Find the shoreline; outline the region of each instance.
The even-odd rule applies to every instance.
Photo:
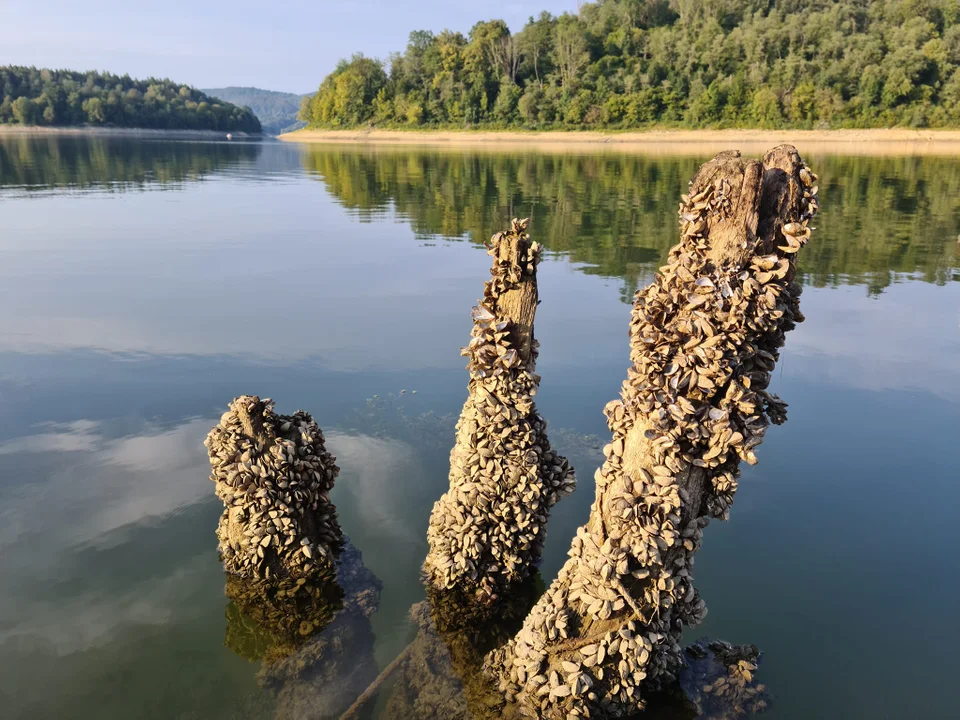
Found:
[[[671,155],[695,155],[712,154],[734,146],[746,152],[764,151],[778,144],[791,143],[807,154],[884,155],[960,155],[960,130],[863,129],[857,130],[664,130],[609,132],[585,131],[379,130],[300,130],[278,136],[284,142],[366,145],[378,147],[412,145],[446,148],[527,149],[588,152],[605,151]]]
[[[166,138],[177,139],[226,139],[227,132],[215,130],[191,130],[136,128],[70,126],[29,126],[0,124],[0,136],[11,135],[28,135],[32,136],[53,135],[85,135],[139,137],[161,139]],[[259,140],[268,136],[250,134],[240,131],[230,133],[233,139],[240,139],[245,140],[254,139]]]

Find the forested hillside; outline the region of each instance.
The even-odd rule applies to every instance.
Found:
[[[412,31],[407,48],[383,62],[358,55],[337,65],[302,112],[302,118],[315,127],[386,126],[630,128],[657,125],[685,127],[960,127],[960,2],[956,0],[602,0],[583,4],[577,14],[541,15],[513,34],[501,19],[476,23],[467,36],[457,32]]]
[[[201,90],[206,94],[234,104],[241,107],[249,107],[260,121],[264,133],[275,135],[301,127],[303,123],[296,118],[305,95],[265,90],[252,87],[228,87]]]
[[[55,126],[87,125],[160,129],[176,129],[260,132],[260,123],[250,110],[209,97],[199,90],[167,80],[150,79],[142,81],[107,73],[41,69],[31,67],[1,66],[0,74],[0,123]]]

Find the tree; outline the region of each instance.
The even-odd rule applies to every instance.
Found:
[[[543,11],[536,21],[531,17],[517,39],[521,54],[531,62],[534,77],[539,88],[543,89],[543,80],[541,76],[541,70],[545,59],[549,58],[552,48],[552,40],[554,20],[548,12]]]
[[[515,119],[517,112],[518,103],[521,96],[521,91],[519,87],[505,78],[501,85],[494,108],[494,115],[498,120],[509,123]]]
[[[501,20],[494,20],[486,22],[480,22],[474,25],[470,32],[470,43],[476,47],[480,48],[485,59],[488,71],[498,82],[505,78],[513,82],[515,79],[520,57],[518,45],[514,40],[505,22]]]
[[[790,106],[790,114],[791,118],[795,123],[804,124],[812,122],[815,114],[815,96],[816,90],[814,86],[811,82],[805,82],[800,85],[791,93]]]
[[[12,103],[12,115],[15,121],[22,125],[30,125],[35,123],[35,103],[29,98],[22,96],[15,99]]]
[[[95,97],[84,101],[82,107],[86,116],[87,123],[95,124],[101,124],[105,121],[105,117],[103,103],[100,99]]]
[[[538,84],[530,84],[518,102],[518,110],[521,117],[527,125],[532,125],[536,123],[539,117],[540,106],[543,99],[543,92]]]
[[[349,62],[341,61],[335,71],[326,78],[318,91],[305,105],[308,110],[307,121],[317,125],[344,125],[357,124],[368,120],[372,117],[374,109],[373,104],[380,91],[386,85],[387,77],[379,61],[357,54]]]
[[[575,85],[580,71],[586,64],[589,59],[586,42],[577,19],[569,15],[563,15],[555,26],[554,35],[554,41],[557,60],[561,75],[561,87],[565,90]]]
[[[780,106],[780,102],[775,93],[770,88],[761,88],[754,93],[751,103],[751,117],[758,126],[767,128],[779,126],[783,118]]]

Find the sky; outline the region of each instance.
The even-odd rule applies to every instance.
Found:
[[[27,65],[78,70],[105,70],[138,78],[164,77],[200,88],[237,85],[300,93],[313,91],[339,60],[356,52],[385,59],[390,52],[403,50],[410,30],[425,29],[438,32],[446,28],[466,33],[476,21],[500,18],[516,32],[532,14],[576,11],[578,0],[486,0],[483,4],[466,0],[314,0],[310,2],[283,0],[271,3],[260,0],[165,0],[156,3],[139,0],[0,0],[0,65]]]

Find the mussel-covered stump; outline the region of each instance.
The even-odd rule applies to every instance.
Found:
[[[540,559],[549,509],[561,496],[574,490],[575,476],[567,461],[552,450],[546,434],[546,425],[532,401],[541,379],[534,371],[538,345],[532,328],[538,300],[536,272],[541,246],[528,237],[526,220],[514,220],[510,229],[493,236],[489,252],[493,257],[491,278],[485,285],[483,299],[473,310],[472,340],[462,353],[469,358],[469,394],[457,425],[456,440],[450,459],[449,489],[434,506],[428,531],[429,553],[423,568],[427,581],[439,589],[454,590],[488,604],[513,583],[525,580]]]
[[[290,416],[276,415],[272,401],[254,396],[242,396],[235,399],[205,440],[217,494],[225,506],[217,531],[220,552],[225,571],[246,578],[313,577],[319,574],[332,574],[332,561],[341,546],[342,535],[329,494],[339,470],[333,457],[326,451],[323,433],[309,414],[301,410]]]
[[[769,151],[762,162],[742,159],[738,152],[724,152],[700,168],[679,208],[681,237],[651,286],[637,293],[630,326],[631,362],[620,396],[604,409],[614,438],[605,448],[606,460],[596,475],[596,498],[587,524],[579,529],[561,573],[538,602],[513,640],[487,657],[487,670],[499,679],[503,695],[532,717],[573,719],[629,716],[644,707],[645,695],[675,681],[683,662],[679,640],[683,629],[700,623],[706,608],[693,585],[693,560],[709,518],[726,518],[736,490],[740,460],[756,463],[755,450],[770,423],[785,420],[785,404],[766,390],[786,332],[800,319],[794,257],[811,233],[808,223],[818,209],[816,178],[791,145]]]

